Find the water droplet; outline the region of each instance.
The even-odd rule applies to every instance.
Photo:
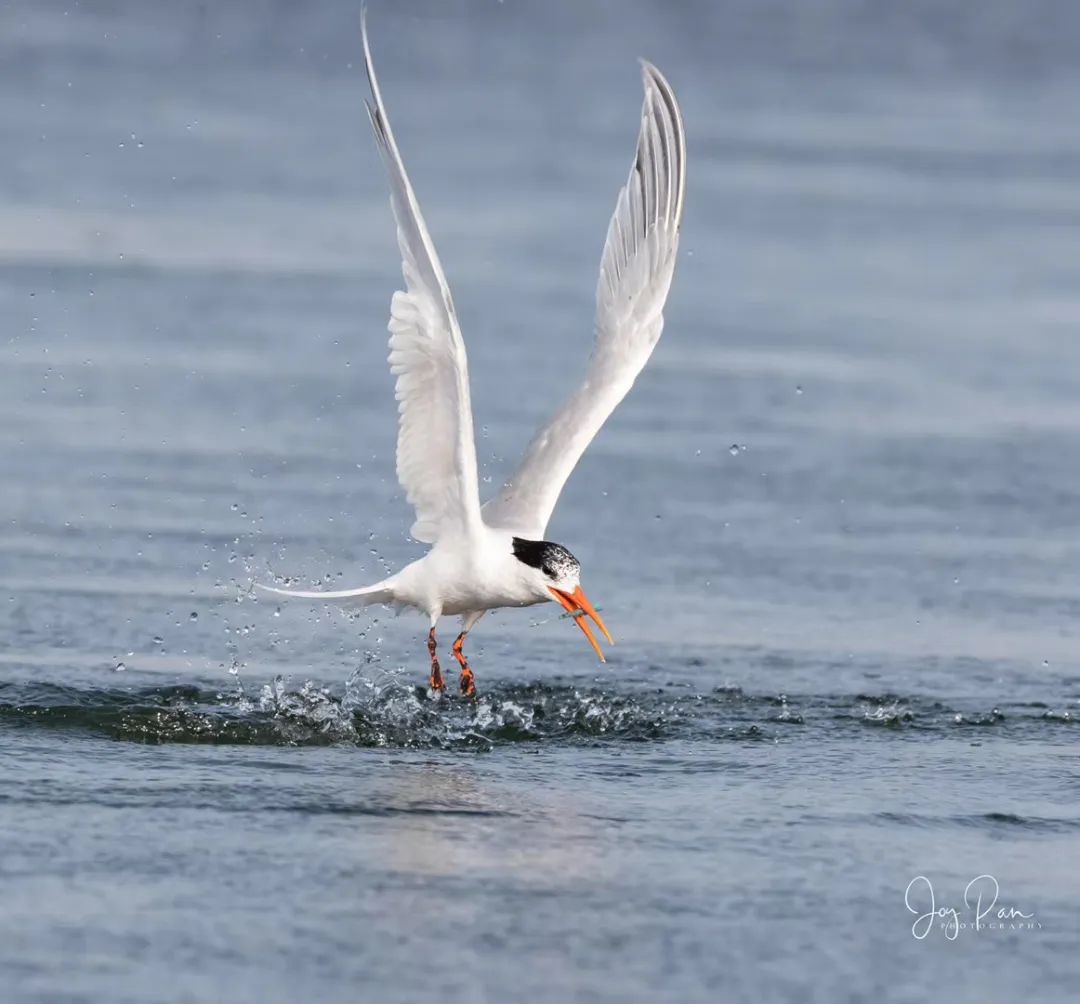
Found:
[[[795,390],[796,395],[801,395],[804,393],[802,385],[796,385]]]
[[[120,661],[121,662],[117,662],[113,669],[116,672],[122,672],[126,671],[126,666],[124,662]]]
[[[189,616],[189,621],[197,621],[198,617],[198,612],[192,611]]]
[[[732,444],[729,448],[729,454],[733,456],[738,456],[742,448],[737,444]]]
[[[239,510],[239,506],[236,502],[232,503],[230,507],[231,511],[235,512]]]

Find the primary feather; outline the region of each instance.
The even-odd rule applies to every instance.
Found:
[[[629,390],[654,349],[663,328],[663,309],[673,275],[685,192],[685,138],[680,110],[670,85],[653,65],[643,61],[644,100],[636,155],[626,184],[620,192],[603,251],[596,298],[595,342],[584,383],[531,441],[521,464],[497,497],[483,506],[482,515],[488,526],[513,530],[525,537],[542,538],[565,482],[601,426]]]

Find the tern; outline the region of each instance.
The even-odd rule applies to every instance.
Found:
[[[466,351],[447,280],[395,140],[371,58],[365,11],[361,32],[371,99],[366,104],[379,153],[388,173],[405,289],[392,294],[388,361],[396,382],[399,422],[396,456],[397,478],[417,517],[409,532],[416,541],[432,545],[425,555],[384,580],[365,587],[339,591],[303,591],[261,586],[268,591],[286,596],[363,605],[384,604],[416,608],[429,618],[430,689],[442,693],[446,686],[437,655],[436,626],[442,615],[461,615],[461,629],[451,649],[460,667],[459,691],[469,698],[476,694],[475,679],[463,649],[467,635],[488,610],[556,602],[571,614],[602,662],[605,656],[586,618],[613,644],[605,623],[582,589],[580,563],[566,547],[545,539],[545,531],[565,482],[604,422],[628,392],[658,343],[678,248],[685,189],[685,137],[680,109],[671,86],[655,66],[641,60],[644,96],[637,147],[628,180],[619,193],[603,249],[596,296],[595,341],[583,382],[532,440],[519,467],[496,496],[481,506]]]

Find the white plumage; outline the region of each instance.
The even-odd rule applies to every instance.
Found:
[[[671,88],[656,68],[642,61],[645,94],[637,152],[627,183],[620,192],[604,246],[596,295],[595,342],[585,380],[571,398],[534,437],[521,464],[504,489],[482,509],[485,521],[491,526],[508,527],[542,538],[566,480],[603,423],[629,390],[654,349],[663,328],[662,312],[673,275],[682,212],[685,176],[685,142],[680,112]]]
[[[461,691],[474,693],[473,677],[461,649],[466,634],[487,609],[557,601],[572,614],[602,660],[604,656],[584,617],[590,616],[610,640],[610,634],[580,587],[578,562],[563,548],[542,539],[565,482],[601,426],[628,391],[650,356],[663,329],[663,310],[674,271],[684,199],[686,156],[682,118],[672,88],[656,68],[643,60],[644,99],[636,156],[608,229],[597,288],[594,347],[583,383],[532,440],[521,463],[499,494],[481,509],[466,354],[449,287],[395,141],[371,60],[364,12],[363,46],[372,99],[367,106],[379,150],[389,176],[405,289],[392,295],[389,360],[399,408],[397,475],[416,516],[411,536],[433,546],[426,555],[384,581],[365,588],[330,592],[265,589],[282,595],[360,603],[391,603],[416,607],[428,615],[433,689],[444,689],[435,646],[435,625],[442,614],[461,614],[464,622],[453,651],[462,667]]]
[[[397,474],[408,501],[414,505],[417,517],[410,534],[419,541],[433,544],[443,531],[473,533],[480,525],[477,471],[466,352],[446,279],[403,164],[383,104],[369,49],[364,11],[363,47],[372,100],[366,103],[378,148],[388,173],[406,290],[394,293],[391,304],[389,363],[396,378],[396,397],[399,403],[399,432],[397,450]]]

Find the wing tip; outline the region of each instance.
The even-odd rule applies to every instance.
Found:
[[[639,57],[638,61],[641,68],[643,78],[647,84],[657,79],[664,80],[663,76],[654,63],[643,57]]]
[[[674,216],[676,227],[680,227],[685,193],[686,154],[685,131],[681,109],[673,88],[668,80],[655,64],[644,58],[639,58],[645,94],[646,108],[645,114],[650,114],[650,100],[653,94],[658,96],[662,107],[670,121],[677,149],[677,197]],[[652,114],[658,114],[659,110],[654,107]]]
[[[673,95],[673,89],[667,79],[655,64],[644,58],[639,58],[638,62],[641,67],[643,82],[646,91],[654,89],[666,95]]]
[[[367,0],[362,0],[360,14],[361,35],[366,56],[369,56],[368,33],[367,25],[368,9],[368,5]]]
[[[367,19],[368,6],[365,0],[361,8],[361,35],[365,66],[365,70],[369,85],[372,101],[367,103],[369,107],[373,104],[377,113],[382,109],[382,101],[371,53]]]

